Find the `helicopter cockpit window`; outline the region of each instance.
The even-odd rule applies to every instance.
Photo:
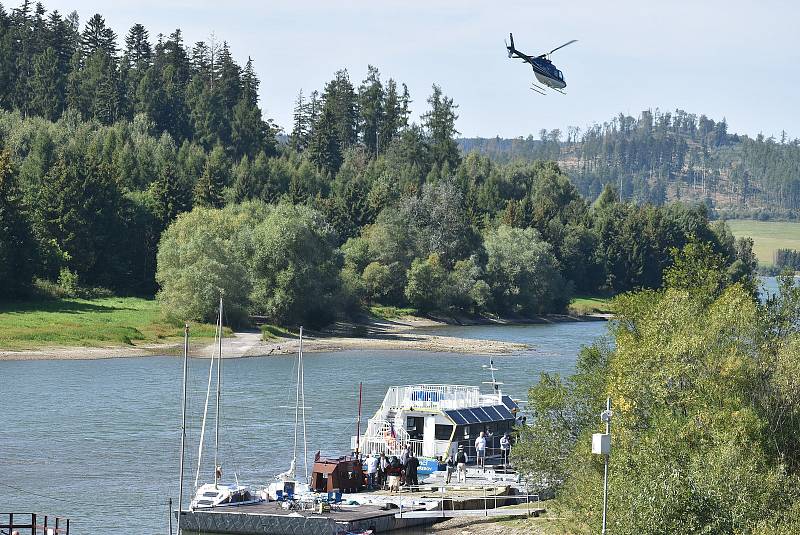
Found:
[[[558,78],[563,80],[563,75],[561,71],[559,70],[557,70],[557,74]]]

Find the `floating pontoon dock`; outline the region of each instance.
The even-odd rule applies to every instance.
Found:
[[[442,519],[429,517],[417,518],[405,517],[399,518],[398,509],[383,509],[378,506],[364,505],[352,508],[345,507],[322,514],[316,514],[310,511],[285,511],[275,502],[210,510],[183,511],[180,516],[182,529],[186,532],[235,534],[242,535],[266,534],[273,535],[337,535],[343,532],[373,529],[376,534],[403,528],[432,525]]]

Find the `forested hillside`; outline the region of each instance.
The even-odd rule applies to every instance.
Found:
[[[751,287],[755,261],[749,240],[734,240],[725,224],[711,224],[703,205],[646,206],[621,200],[615,187],[607,187],[594,203],[589,202],[555,163],[545,161],[498,163],[478,154],[461,155],[456,142],[457,105],[435,84],[421,118],[410,117],[408,88],[369,66],[362,82],[353,84],[347,70],[337,71],[324,87],[297,95],[293,125],[286,144],[276,144],[276,128],[261,114],[252,60],[239,67],[224,41],[184,45],[180,30],[153,38],[141,24],[132,27],[121,45],[99,14],[80,25],[77,14],[66,16],[26,3],[8,12],[0,9],[0,292],[3,297],[21,297],[43,288],[68,294],[104,291],[158,296],[167,312],[178,319],[211,317],[219,290],[224,288],[232,317],[242,320],[255,313],[281,324],[319,324],[377,303],[451,312],[530,315],[563,310],[572,293],[617,293],[640,287],[659,287],[676,250],[691,242],[707,242],[724,260],[726,277]]]
[[[538,137],[511,139],[490,138],[460,139],[459,144],[464,152],[477,151],[497,161],[556,159],[585,196],[595,198],[606,184],[614,184],[626,200],[659,205],[675,200],[703,202],[723,215],[796,218],[800,209],[800,140],[788,138],[785,132],[777,139],[760,135],[755,138],[729,133],[725,119],[718,121],[679,110],[663,113],[657,109],[644,111],[636,118],[622,114],[608,122],[593,125],[584,131],[571,126],[565,134],[557,129],[540,131]]]

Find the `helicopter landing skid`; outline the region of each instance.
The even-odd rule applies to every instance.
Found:
[[[530,89],[540,94],[545,95],[546,95],[546,88],[532,83]],[[561,90],[556,88],[551,87],[549,88],[563,95],[567,95],[566,94],[565,92]]]
[[[542,95],[546,95],[546,93],[542,87],[535,85],[537,84],[532,84],[530,88],[532,90]]]

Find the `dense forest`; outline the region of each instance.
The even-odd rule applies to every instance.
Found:
[[[353,83],[347,70],[337,71],[325,87],[297,96],[293,124],[286,143],[277,143],[277,128],[262,116],[253,61],[238,66],[225,42],[183,43],[180,30],[154,39],[138,23],[125,35],[123,47],[99,14],[81,26],[76,13],[66,17],[27,2],[9,12],[0,9],[0,274],[2,297],[20,297],[45,287],[68,295],[104,291],[157,296],[175,318],[210,318],[218,290],[224,288],[231,313],[242,321],[254,313],[280,324],[321,324],[374,303],[413,307],[421,311],[531,315],[563,310],[572,293],[618,293],[637,288],[659,288],[676,252],[689,243],[707,243],[723,260],[726,276],[752,289],[755,261],[749,240],[735,240],[724,223],[712,223],[705,204],[630,202],[627,182],[609,181],[581,196],[582,179],[570,179],[559,164],[542,160],[498,162],[477,153],[462,154],[455,139],[458,106],[436,84],[427,98],[427,109],[416,122],[408,111],[411,97],[406,86],[369,67],[362,82]]]
[[[585,196],[595,198],[606,184],[614,184],[625,200],[659,205],[676,200],[703,202],[723,216],[779,217],[796,219],[800,213],[800,139],[790,139],[784,131],[778,139],[759,134],[756,138],[729,133],[726,119],[719,121],[678,110],[665,113],[657,109],[642,111],[638,119],[622,114],[601,125],[595,124],[583,130],[570,126],[565,133],[558,129],[540,131],[538,139],[532,137],[513,139],[459,139],[459,145],[465,152],[476,151],[498,161],[550,159],[558,162]]]
[[[746,289],[721,277],[723,260],[705,245],[689,244],[666,272],[664,289],[629,293],[615,300],[616,321],[609,323],[613,343],[601,342],[580,352],[575,375],[564,377],[544,372],[528,394],[531,425],[519,428],[519,439],[511,454],[516,466],[541,490],[556,490],[560,516],[568,518],[566,533],[597,533],[601,526],[604,458],[591,453],[592,434],[604,431],[599,416],[609,396],[612,404],[612,451],[609,458],[608,533],[642,535],[673,533],[763,534],[784,535],[800,533],[800,367],[800,286],[790,274],[779,278],[779,291],[764,301],[754,301]]]

